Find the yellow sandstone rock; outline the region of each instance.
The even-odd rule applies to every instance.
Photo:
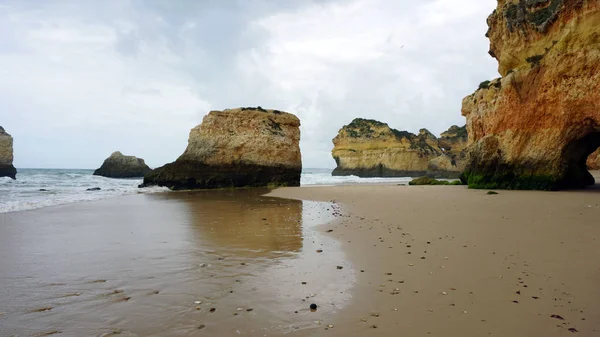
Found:
[[[488,19],[490,46],[490,54],[498,60],[501,78],[482,83],[477,91],[463,100],[462,114],[466,117],[469,142],[469,160],[462,178],[472,188],[547,189],[579,188],[595,182],[587,170],[586,158],[600,146],[600,2],[588,0],[499,0],[497,8]]]
[[[300,120],[292,114],[276,110],[267,110],[259,108],[240,108],[221,111],[212,111],[205,116],[202,123],[191,130],[186,150],[174,163],[168,164],[145,175],[143,186],[156,185],[169,187],[173,189],[196,189],[276,185],[299,186],[302,166],[299,144],[300,136]]]
[[[462,171],[464,160],[464,147],[467,137],[465,128],[454,126],[447,131],[438,139],[426,129],[421,129],[418,136],[406,131],[399,131],[391,128],[386,124],[373,120],[358,118],[341,128],[337,136],[333,139],[334,147],[332,154],[337,166],[332,175],[356,175],[362,177],[410,177],[421,176],[426,174],[438,177],[456,177]]]

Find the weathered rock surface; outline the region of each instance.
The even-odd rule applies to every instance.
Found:
[[[92,174],[112,178],[135,178],[142,177],[151,171],[151,170],[145,163],[143,159],[132,156],[125,156],[121,152],[117,151],[111,154],[103,163],[101,167]]]
[[[9,177],[16,180],[17,169],[13,166],[13,139],[0,125],[0,177]]]
[[[205,116],[202,123],[191,130],[186,150],[176,161],[154,170],[146,175],[142,187],[153,185],[166,186],[173,189],[201,189],[276,185],[299,186],[302,167],[299,144],[300,136],[300,120],[292,114],[275,110],[267,110],[259,108],[240,108],[221,111],[212,111]]]
[[[334,147],[332,154],[337,166],[332,175],[355,175],[361,177],[416,177],[426,175],[438,177],[457,177],[462,170],[464,161],[463,147],[467,139],[465,128],[453,127],[446,131],[439,140],[426,129],[421,129],[418,136],[406,131],[400,131],[390,128],[387,124],[372,120],[357,118],[347,125],[341,128],[337,136],[333,139]]]
[[[596,151],[588,156],[587,162],[587,166],[589,170],[600,170],[600,150],[596,150]]]
[[[463,100],[462,114],[466,116],[469,141],[469,160],[462,178],[472,188],[542,189],[550,190],[582,187],[595,182],[586,167],[586,158],[600,146],[600,2],[588,0],[498,0],[498,7],[488,19],[490,46],[490,54],[498,60],[501,78],[482,84],[476,92]]]

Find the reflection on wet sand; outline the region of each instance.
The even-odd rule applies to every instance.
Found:
[[[315,225],[331,220],[330,204],[263,197],[261,190],[183,192],[149,195],[139,195],[0,215],[0,336],[31,336],[60,333],[64,336],[181,336],[277,335],[285,331],[316,328],[316,321],[323,320],[347,303],[354,278],[351,266],[347,265],[338,243],[312,229]],[[309,301],[320,303],[319,310],[314,314],[308,310]],[[336,270],[335,265],[346,265],[343,270]],[[324,249],[326,253],[316,253],[316,249]]]
[[[246,190],[227,190],[182,192],[154,195],[149,197],[165,200],[180,202],[186,206],[190,224],[194,231],[194,235],[203,246],[210,245],[248,256],[269,256],[274,253],[297,252],[302,248],[302,201],[264,197],[262,195],[269,192],[265,189],[248,189]]]

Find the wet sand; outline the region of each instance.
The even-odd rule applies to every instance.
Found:
[[[0,336],[237,336],[276,336],[293,331],[312,330],[330,318],[349,301],[354,273],[337,241],[320,233],[315,226],[334,220],[335,206],[330,203],[305,202],[260,196],[269,190],[238,190],[232,191],[184,192],[130,196],[0,215]],[[310,312],[309,306],[314,300],[320,303],[318,312]],[[316,253],[320,249],[328,254]]]
[[[186,192],[131,196],[0,215],[0,336],[278,336],[286,334],[301,336],[600,336],[600,187],[581,191],[557,192],[498,191],[497,196],[459,186],[358,185],[353,186],[280,188],[262,197],[266,190]],[[310,302],[319,305],[315,313],[308,309]]]
[[[285,188],[276,190],[269,195],[303,200],[334,201],[342,206],[342,217],[321,228],[341,243],[357,275],[350,303],[327,323],[334,326],[329,329],[321,328],[306,335],[323,336],[508,336],[515,337],[545,336],[600,336],[600,186],[582,191],[551,192],[499,191],[497,195],[488,195],[486,190],[470,190],[462,186],[367,186]]]

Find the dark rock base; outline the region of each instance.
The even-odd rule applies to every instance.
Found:
[[[245,164],[212,166],[196,162],[188,161],[176,161],[154,170],[144,176],[144,180],[140,187],[156,186],[167,187],[173,190],[206,189],[250,187],[279,186],[300,186],[300,181],[301,169],[295,169],[284,167],[270,167],[251,164]]]
[[[9,177],[13,179],[16,179],[17,170],[16,169],[13,165],[9,165],[7,166],[0,166],[0,177]]]
[[[460,177],[460,172],[434,171],[407,171],[390,169],[381,165],[376,167],[367,169],[351,169],[337,168],[332,171],[332,176],[348,176],[352,175],[364,178],[380,177],[384,178],[399,177],[417,177],[428,176],[434,178],[456,179]]]
[[[150,169],[146,170],[128,170],[121,168],[114,168],[114,169],[102,167],[94,171],[93,175],[106,177],[109,178],[139,178],[143,177],[148,173],[152,171]]]
[[[546,190],[551,191],[573,189],[580,189],[595,183],[595,179],[584,166],[577,168],[572,168],[562,173],[544,173],[525,165],[520,166],[514,165],[487,165],[484,167],[471,167],[466,169],[462,174],[460,178],[463,183],[474,189],[498,189],[521,190]],[[548,163],[545,165],[540,165],[540,167],[552,167]]]

